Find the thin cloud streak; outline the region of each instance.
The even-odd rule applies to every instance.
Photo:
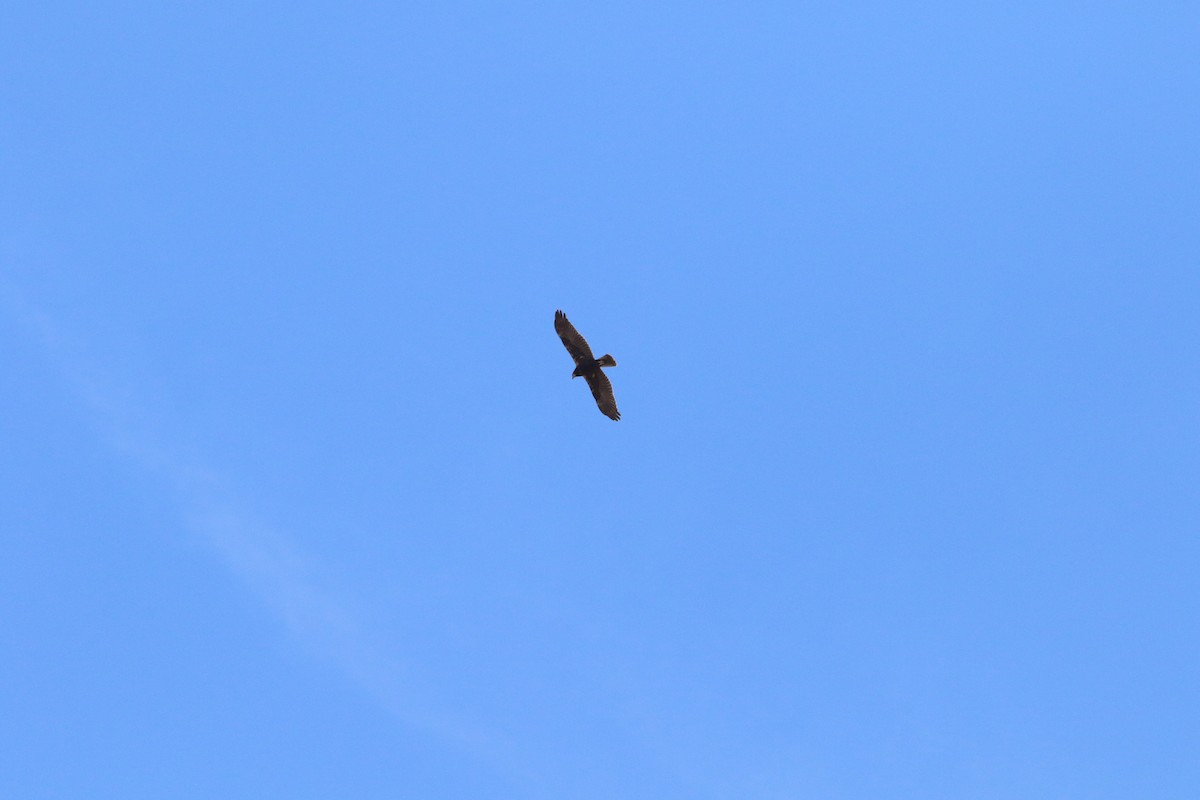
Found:
[[[28,303],[9,285],[0,287],[0,303],[8,317],[36,341],[73,396],[83,404],[99,437],[120,457],[156,480],[176,500],[184,526],[216,552],[222,564],[277,616],[292,637],[315,656],[328,661],[371,696],[386,711],[409,726],[425,730],[506,775],[527,789],[537,786],[544,772],[529,767],[530,761],[483,726],[448,709],[436,696],[432,686],[360,624],[348,605],[327,587],[321,566],[303,555],[292,540],[244,508],[222,474],[175,451],[142,421],[154,418],[134,391],[97,366],[95,359],[50,315]]]

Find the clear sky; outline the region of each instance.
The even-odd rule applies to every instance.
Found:
[[[0,796],[7,798],[863,798],[1194,798],[1200,781],[1200,370],[1200,6],[1190,3],[15,3],[0,9]],[[623,419],[601,416],[552,328],[559,307],[615,366],[610,372]]]

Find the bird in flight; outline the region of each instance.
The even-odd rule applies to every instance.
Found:
[[[616,361],[612,356],[607,354],[598,359],[594,358],[592,351],[584,337],[577,331],[562,311],[555,311],[554,327],[564,345],[576,364],[572,377],[584,377],[601,412],[606,416],[614,420],[620,419],[611,383],[601,368],[616,366]]]

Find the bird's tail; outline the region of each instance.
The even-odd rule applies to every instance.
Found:
[[[598,366],[605,367],[611,367],[616,366],[616,361],[611,355],[607,354],[597,359]]]

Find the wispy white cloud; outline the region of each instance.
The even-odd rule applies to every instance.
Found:
[[[405,725],[423,730],[529,788],[538,785],[537,771],[514,746],[437,695],[437,688],[404,659],[395,644],[384,641],[363,625],[349,598],[337,594],[327,568],[305,555],[293,539],[257,515],[236,493],[225,474],[176,449],[153,421],[156,416],[133,388],[135,381],[119,379],[115,370],[103,368],[104,357],[88,351],[84,341],[8,285],[0,283],[0,311],[36,342],[69,391],[83,406],[96,432],[120,460],[136,468],[175,500],[183,529],[205,542],[229,571],[268,607],[301,647],[333,665]]]

